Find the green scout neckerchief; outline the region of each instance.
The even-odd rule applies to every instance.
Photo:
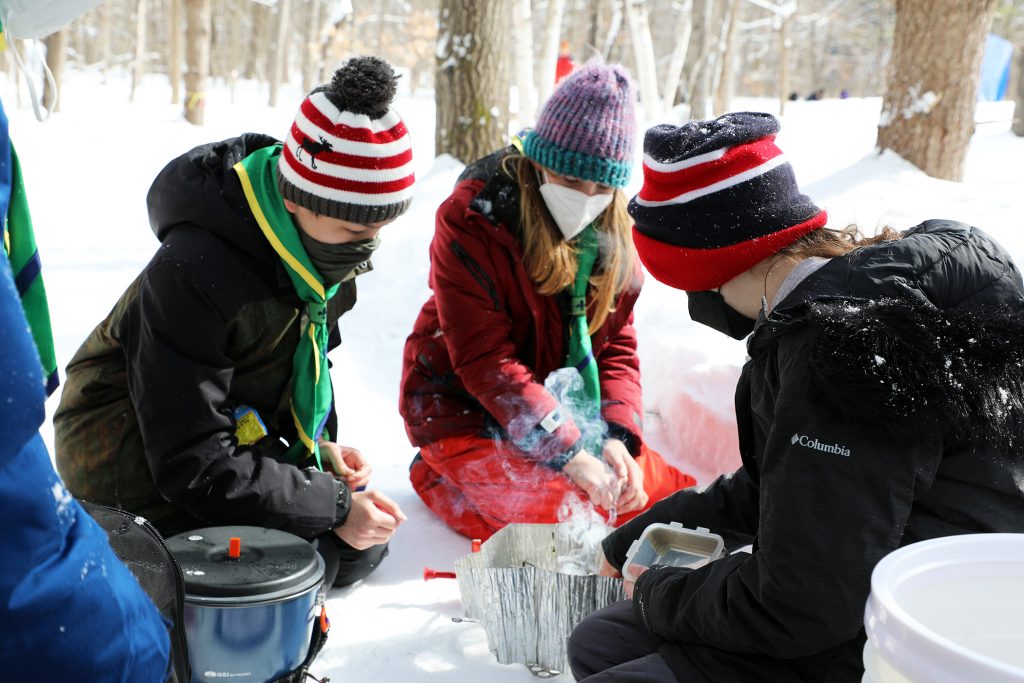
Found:
[[[289,448],[288,457],[295,463],[313,454],[318,467],[323,470],[318,442],[323,431],[334,398],[326,358],[328,340],[327,303],[337,292],[339,283],[326,287],[303,247],[296,228],[276,186],[275,171],[281,151],[280,144],[258,150],[234,165],[234,169],[238,175],[251,211],[263,233],[281,259],[300,299],[305,302],[309,325],[301,337],[293,359],[293,394],[291,400],[292,415],[300,441]]]
[[[597,364],[593,354],[587,316],[587,294],[590,279],[599,251],[597,232],[593,222],[575,238],[574,243],[578,250],[577,257],[578,266],[575,280],[569,289],[570,300],[569,348],[565,367],[575,367],[583,379],[583,390],[576,397],[581,407],[585,410],[588,417],[596,417],[600,411],[600,385]]]
[[[12,144],[10,148],[11,172],[11,184],[10,201],[3,227],[3,247],[12,268],[16,285],[35,345],[38,351],[46,380],[46,390],[48,397],[57,388],[59,381],[47,298],[41,273],[41,263],[36,243],[19,161]]]

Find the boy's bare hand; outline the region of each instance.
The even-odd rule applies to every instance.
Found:
[[[334,442],[326,441],[320,441],[319,443],[323,464],[340,479],[345,480],[351,490],[366,486],[369,480],[372,469],[368,462],[358,449],[342,446]]]
[[[399,525],[407,519],[396,503],[379,491],[353,492],[349,514],[344,524],[334,529],[334,533],[349,545],[358,550],[364,550],[372,546],[388,542]]]

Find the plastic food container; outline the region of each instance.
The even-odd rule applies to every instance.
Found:
[[[865,626],[868,638],[863,654],[865,668],[864,683],[1024,683],[1024,534],[995,533],[962,535],[928,540],[905,546],[882,558],[871,574],[871,592],[865,608]]]
[[[688,529],[678,522],[668,524],[658,523],[648,526],[627,552],[627,559],[622,568],[622,575],[627,580],[634,580],[648,568],[655,565],[665,565],[679,567],[698,568],[725,555],[723,538],[705,528]]]
[[[323,560],[309,542],[289,533],[259,527],[238,526],[202,528],[171,537],[166,543],[181,566],[185,582],[185,623],[193,683],[221,683],[225,680],[260,683],[272,680],[298,667],[306,656],[318,603],[319,589],[325,576]]]

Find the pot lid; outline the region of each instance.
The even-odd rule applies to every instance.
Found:
[[[274,600],[289,597],[313,587],[322,580],[324,571],[318,555],[310,543],[295,535],[278,530],[249,526],[224,526],[197,529],[179,534],[167,539],[167,545],[181,566],[187,598],[247,598],[239,602]]]

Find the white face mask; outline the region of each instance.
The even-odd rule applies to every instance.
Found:
[[[570,240],[581,232],[600,215],[612,202],[614,193],[591,195],[547,181],[546,174],[542,174],[543,181],[539,189],[543,199],[556,224],[562,233],[566,241]]]

